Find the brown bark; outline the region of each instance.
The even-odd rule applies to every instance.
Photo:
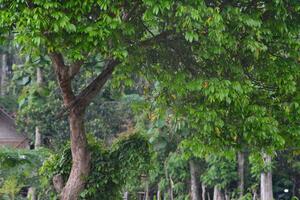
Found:
[[[74,102],[71,106],[73,107],[75,106],[86,107],[91,101],[98,93],[111,76],[115,68],[119,63],[119,61],[115,60],[112,59],[112,60],[107,61],[106,65],[103,71],[79,94]]]
[[[80,193],[85,187],[86,179],[89,174],[91,157],[88,148],[84,125],[84,116],[85,106],[80,107],[78,106],[71,108],[68,116],[69,120],[70,130],[71,149],[72,155],[72,166],[70,174],[66,184],[62,191],[61,196],[61,200],[77,200]],[[72,72],[72,77],[70,75],[70,71],[71,67],[66,66],[63,59],[62,55],[58,53],[54,53],[50,55],[52,60],[60,88],[62,92],[63,100],[65,107],[69,107],[75,100],[75,96],[72,90],[71,83],[71,78],[75,75]],[[79,72],[78,68],[76,71]]]
[[[72,161],[72,165],[71,172],[69,176],[68,180],[62,192],[61,199],[64,200],[76,200],[81,191],[83,190],[85,185],[87,176],[89,175],[90,169],[90,165],[91,157],[90,153],[88,149],[87,141],[84,128],[84,116],[82,111],[78,112],[74,110],[69,113],[69,119],[71,134],[71,143]]]
[[[243,152],[238,152],[238,172],[239,180],[238,184],[239,198],[241,199],[243,197],[244,193],[244,177],[245,171],[244,173],[245,167],[245,153]]]
[[[266,171],[268,172],[262,172],[261,175],[261,200],[273,200],[273,196],[272,181],[272,172],[270,171]],[[264,161],[265,165],[270,165],[271,163],[271,156],[264,153],[263,156]]]
[[[69,114],[70,135],[72,158],[72,168],[68,179],[61,193],[61,200],[77,200],[80,193],[85,188],[86,179],[90,171],[91,156],[89,151],[85,132],[84,121],[84,114],[86,108],[94,97],[96,96],[113,73],[114,69],[119,62],[115,60],[108,60],[104,69],[87,87],[80,92],[78,96],[75,96],[73,92],[71,82],[75,75],[80,71],[83,61],[76,61],[68,66],[64,62],[62,54],[58,53],[52,53],[50,55],[57,78],[62,94],[64,105]]]
[[[196,163],[192,160],[190,160],[189,163],[190,168],[191,182],[191,200],[200,200],[199,186],[198,175],[198,169]]]

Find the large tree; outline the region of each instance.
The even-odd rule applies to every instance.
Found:
[[[1,36],[5,36],[9,33],[14,34],[16,42],[23,47],[25,52],[31,56],[45,54],[50,57],[59,85],[63,99],[64,108],[61,114],[68,113],[73,164],[69,178],[61,194],[61,199],[77,199],[85,184],[85,177],[89,175],[90,169],[90,153],[88,149],[84,125],[84,114],[87,107],[109,79],[117,66],[126,72],[126,67],[136,59],[139,51],[143,52],[142,48],[150,49],[164,40],[170,40],[175,28],[171,28],[175,15],[174,8],[177,4],[170,1],[165,1],[158,3],[154,1],[57,1],[44,1],[40,0],[28,1],[20,1],[2,0],[0,4],[1,9],[0,13],[1,19],[0,25],[2,30]],[[100,56],[102,65],[94,70],[99,74],[86,87],[76,88],[76,84],[72,83],[76,75],[80,74],[91,57]]]
[[[90,157],[84,127],[84,114],[87,107],[109,79],[113,72],[126,74],[130,72],[141,73],[151,72],[151,79],[159,79],[163,76],[162,92],[165,99],[185,99],[189,97],[191,101],[178,101],[176,112],[182,113],[190,119],[192,128],[203,128],[199,138],[214,144],[215,139],[221,138],[222,143],[235,143],[238,136],[236,127],[244,127],[244,134],[250,137],[246,142],[261,144],[279,140],[276,118],[270,108],[270,104],[274,104],[276,95],[292,95],[299,80],[298,60],[299,56],[299,24],[296,23],[299,18],[299,3],[295,1],[225,1],[220,0],[202,1],[176,1],[166,0],[158,2],[154,0],[134,1],[99,1],[95,0],[83,1],[60,1],[25,0],[19,1],[1,0],[0,25],[1,29],[15,34],[16,41],[30,54],[46,54],[51,58],[60,88],[64,104],[63,112],[68,113],[70,128],[71,147],[73,161],[71,173],[62,193],[62,199],[77,199],[85,184],[85,176],[88,176],[90,169]],[[73,80],[76,75],[80,75],[90,57],[99,56],[103,59],[101,67],[94,70],[99,74],[84,88],[76,88]],[[243,114],[245,125],[235,126],[234,119],[226,117],[232,113]],[[263,140],[257,141],[252,133],[259,134]],[[228,113],[227,106],[232,108]],[[267,134],[274,134],[274,138]]]

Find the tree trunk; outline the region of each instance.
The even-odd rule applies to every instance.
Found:
[[[257,192],[257,188],[256,187],[251,189],[253,190],[251,191],[252,193],[252,200],[257,200],[258,196]]]
[[[37,126],[35,129],[35,141],[34,148],[36,149],[40,147],[41,147],[42,143],[42,135],[41,135],[39,127]]]
[[[157,196],[157,200],[161,200],[161,192],[159,187],[158,185]]]
[[[36,189],[34,187],[30,187],[27,194],[27,199],[30,200],[37,200]]]
[[[72,164],[71,172],[67,182],[62,192],[62,200],[77,200],[80,193],[84,188],[85,184],[85,178],[89,175],[90,167],[91,156],[88,150],[87,140],[86,138],[84,126],[84,111],[78,111],[73,109],[69,115],[69,119],[71,134],[71,138]]]
[[[40,87],[43,83],[43,76],[42,69],[38,67],[37,70],[37,83]]]
[[[239,198],[241,199],[243,197],[244,193],[244,183],[245,185],[244,180],[245,180],[244,176],[245,172],[244,173],[245,167],[245,153],[243,152],[238,152],[238,172],[239,180],[238,184]]]
[[[64,185],[64,183],[63,178],[61,174],[57,174],[53,177],[52,181],[54,188],[57,193],[58,194],[60,195],[63,189]]]
[[[293,183],[294,182],[293,186],[294,184],[293,188],[294,186],[293,191],[293,196],[295,196],[299,198],[300,196],[300,178],[299,173],[298,175],[296,171]]]
[[[202,188],[202,200],[203,200],[207,199],[205,197],[206,191],[206,187],[203,183],[201,184]]]
[[[1,96],[4,96],[6,93],[6,83],[7,79],[6,81],[7,77],[7,54],[5,53],[2,54],[1,67],[1,89],[0,87],[1,91]]]
[[[168,190],[169,196],[169,200],[174,200],[173,195],[173,188],[170,186]]]
[[[214,193],[213,200],[225,200],[225,199],[224,195],[222,191],[219,187],[215,186],[214,189]]]
[[[145,184],[145,200],[149,200],[150,199],[149,196],[149,182],[147,177]]]
[[[230,200],[230,193],[226,190],[225,189],[224,194],[225,200]]]
[[[189,162],[190,169],[191,181],[191,200],[200,200],[199,186],[198,175],[198,169],[196,165],[195,161],[191,160]]]
[[[42,144],[42,136],[40,132],[40,128],[37,126],[36,125],[35,132],[35,149],[41,146]],[[41,87],[43,83],[43,81],[42,70],[39,68],[37,68],[37,83],[39,87]]]
[[[272,172],[270,171],[266,172],[262,172],[261,175],[261,200],[273,200],[272,180]],[[271,156],[267,155],[268,154],[263,154],[263,157],[265,165],[271,165]]]
[[[129,194],[127,190],[125,193],[124,191],[123,200],[129,200]]]
[[[174,199],[173,194],[173,181],[171,177],[171,176],[168,175],[169,182],[168,193],[169,200],[173,200]]]
[[[210,192],[208,192],[207,195],[207,199],[210,200],[211,200]]]
[[[84,62],[84,60],[77,60],[69,65],[66,65],[62,54],[58,52],[53,52],[49,54],[51,59],[61,91],[65,108],[65,111],[69,111],[70,138],[71,142],[72,164],[71,172],[67,182],[61,194],[61,200],[77,200],[80,193],[85,188],[86,179],[90,171],[91,155],[88,149],[87,139],[86,138],[84,124],[84,112],[86,108],[91,102],[94,97],[100,92],[105,84],[111,76],[115,68],[120,62],[114,59],[110,59],[106,62],[105,67],[99,75],[86,87],[76,96],[73,91],[71,81],[80,71],[80,69]]]

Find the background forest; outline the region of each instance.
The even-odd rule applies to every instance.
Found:
[[[300,2],[279,0],[273,1],[227,1],[223,0],[161,1],[148,0],[138,1],[58,1],[24,0],[18,1],[0,0],[0,106],[15,117],[19,132],[27,135],[30,140],[30,149],[0,148],[0,199],[63,200],[85,199],[90,200],[235,200],[287,200],[300,198],[300,48]]]

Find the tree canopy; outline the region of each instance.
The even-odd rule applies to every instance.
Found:
[[[172,173],[177,170],[181,171],[188,170],[185,161],[203,159],[208,165],[203,180],[207,184],[216,185],[215,174],[233,173],[233,166],[228,165],[229,160],[235,162],[234,156],[227,155],[242,152],[261,152],[260,157],[267,166],[270,154],[274,156],[275,151],[299,146],[300,96],[300,69],[299,65],[300,51],[300,4],[297,0],[255,1],[199,0],[173,1],[169,0],[100,1],[96,0],[82,1],[0,0],[0,33],[1,41],[12,39],[20,47],[29,64],[16,70],[15,78],[26,83],[19,98],[20,105],[29,100],[34,100],[22,109],[25,118],[36,112],[47,113],[45,120],[59,110],[58,116],[68,115],[70,131],[70,146],[73,163],[61,194],[62,200],[78,199],[79,195],[90,182],[81,178],[93,174],[93,153],[89,146],[85,126],[86,117],[94,111],[98,114],[97,104],[105,104],[95,97],[105,96],[105,85],[113,75],[112,86],[119,89],[125,85],[130,88],[140,84],[140,91],[134,93],[140,96],[140,107],[144,110],[136,115],[142,119],[134,125],[143,127],[150,136],[150,143],[159,147],[154,157],[158,159],[158,169],[166,168],[165,179],[173,190]],[[44,85],[28,85],[30,81],[23,76],[33,67],[43,68],[46,75]],[[52,101],[42,109],[37,108],[42,104],[35,104],[37,95],[43,103],[48,100],[42,96],[48,96]],[[221,176],[223,189],[235,180]],[[226,151],[225,155],[208,156],[221,151]],[[221,171],[216,172],[216,167],[220,160]],[[114,116],[110,124],[120,121]],[[57,87],[61,88],[59,92],[50,94]],[[99,128],[95,121],[90,127]],[[49,71],[53,66],[54,74]],[[42,120],[31,118],[36,122]],[[56,77],[58,84],[53,83]],[[61,130],[66,131],[64,124]],[[182,165],[173,161],[181,161]]]

